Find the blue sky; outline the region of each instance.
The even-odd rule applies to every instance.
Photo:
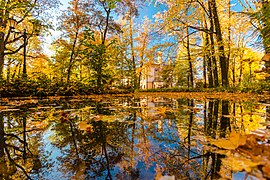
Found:
[[[59,36],[60,36],[61,32],[56,30],[57,22],[58,21],[57,16],[60,15],[61,11],[65,10],[68,8],[70,0],[60,0],[61,4],[58,9],[52,11],[52,15],[54,16],[53,24],[54,28],[54,30],[49,31],[51,32],[51,36],[46,37],[46,42],[45,47],[46,45],[45,52],[47,54],[52,54],[51,50],[49,50],[49,47],[52,41]],[[141,9],[140,10],[140,14],[138,18],[143,20],[144,16],[146,16],[150,19],[152,19],[153,15],[159,11],[163,10],[162,9],[161,7],[156,7],[152,4],[148,4],[150,5]]]
[[[149,4],[139,10],[139,17],[136,19],[139,21],[144,19],[144,15],[148,17],[148,19],[153,19],[153,15],[164,10],[164,6],[156,6],[152,3],[153,4]],[[56,22],[60,20],[55,18],[59,15],[60,15],[61,12],[60,11],[66,10],[69,5],[69,1],[71,0],[60,0],[60,1],[62,5],[59,6],[59,9],[54,10],[52,13],[55,17],[54,22],[55,30],[58,23]],[[51,36],[47,37],[46,40],[46,47],[49,47],[49,45],[53,40],[54,39],[58,37],[61,33],[60,31],[54,30],[51,31]],[[238,1],[239,0],[231,0],[231,4],[235,4],[232,9],[234,11],[241,11],[242,8]],[[46,49],[45,52],[51,54],[50,50],[48,48],[44,48]]]

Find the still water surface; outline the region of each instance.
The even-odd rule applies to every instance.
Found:
[[[268,119],[265,104],[240,101],[236,102],[225,100],[212,99],[204,100],[171,98],[146,96],[139,97],[104,97],[100,96],[95,98],[30,100],[24,101],[12,101],[5,99],[1,101],[0,118],[0,179],[44,179],[48,180],[83,179],[157,179],[165,176],[176,179],[217,179],[225,176],[234,179],[243,179],[248,176],[256,178],[244,171],[240,172],[232,171],[231,165],[223,161],[225,155],[213,151],[214,147],[207,140],[212,139],[227,138],[232,131],[244,134],[248,134],[255,130],[264,128],[263,123]]]

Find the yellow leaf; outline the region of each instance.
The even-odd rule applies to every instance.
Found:
[[[210,140],[210,143],[220,148],[225,149],[232,150],[237,148],[242,145],[245,145],[246,143],[246,136],[242,136],[242,135],[233,131],[232,133],[231,131],[230,138],[228,139],[212,140]]]
[[[83,121],[79,123],[78,128],[83,131],[91,132],[92,130],[92,126],[88,124],[86,123],[88,122]]]
[[[211,143],[212,144],[220,148],[225,149],[232,150],[237,148],[238,147],[234,145],[230,140],[222,139],[220,140],[214,140],[210,141]]]

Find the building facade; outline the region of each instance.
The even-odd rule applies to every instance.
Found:
[[[157,60],[156,62],[150,61],[144,64],[142,68],[140,82],[140,88],[143,89],[152,89],[161,88],[165,87],[167,83],[165,81],[166,78],[164,78],[164,69],[169,66],[171,66],[171,62],[172,61],[168,60],[168,64],[165,64],[162,60],[162,52],[158,52],[157,55]],[[172,79],[173,74],[168,74],[167,76],[171,76]],[[172,86],[172,85],[173,84],[169,85]]]

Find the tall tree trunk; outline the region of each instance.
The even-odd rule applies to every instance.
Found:
[[[67,74],[67,83],[68,83],[70,82],[71,72],[74,61],[75,49],[78,37],[79,31],[78,33],[78,29],[77,29],[73,43],[70,57],[68,69]]]
[[[186,29],[187,39],[186,46],[187,52],[187,56],[189,64],[189,70],[190,82],[191,88],[194,88],[194,82],[193,73],[192,60],[191,62],[190,47],[189,33],[189,29],[187,25]]]
[[[232,73],[233,81],[233,86],[237,85],[236,84],[235,85],[236,81],[235,69],[236,63],[236,59],[234,56],[233,61]]]
[[[208,83],[208,87],[211,88],[214,86],[213,77],[213,72],[212,61],[210,55],[211,51],[210,49],[209,38],[209,34],[207,33],[206,32],[204,37],[203,35],[204,41],[204,53],[205,51],[204,58],[205,67],[207,63],[207,69]],[[204,28],[207,29],[207,24],[205,16],[204,17]],[[204,71],[206,71],[205,69]],[[206,76],[205,74],[204,76]],[[206,80],[206,77],[205,78]]]
[[[0,31],[0,79],[4,78],[3,77],[4,61],[5,53],[4,55],[5,48],[4,37],[5,37],[4,33]],[[0,26],[1,28],[3,27],[1,26]],[[2,21],[1,19],[0,21]]]
[[[228,67],[227,60],[227,59],[225,55],[224,46],[221,30],[218,14],[216,5],[216,1],[214,0],[210,0],[211,8],[211,10],[213,14],[213,18],[215,27],[217,43],[218,44],[219,56],[220,65],[222,81],[222,85],[223,87],[227,87],[229,86],[228,75],[228,70],[227,65]]]
[[[104,56],[106,53],[106,49],[105,45],[107,36],[107,34],[109,27],[109,21],[111,10],[109,7],[107,10],[104,4],[104,9],[106,12],[106,21],[105,25],[106,23],[104,30],[102,34],[102,41],[101,46],[102,44],[101,48],[104,48],[101,51],[101,53],[99,57],[98,58],[99,63],[98,61],[98,63],[99,65],[97,69],[97,88],[98,92],[101,92],[103,89],[102,77],[104,61],[105,59],[104,60]]]
[[[11,60],[9,57],[7,64],[7,71],[6,78],[9,83],[10,80],[10,74],[11,76],[10,68],[11,64]]]
[[[231,0],[229,0],[228,3],[228,22],[229,20],[228,26],[228,30],[227,28],[228,34],[228,47],[227,62],[227,70],[225,71],[229,72],[230,61],[231,51],[231,47],[230,49],[231,43]]]
[[[0,81],[3,77],[4,62],[5,52],[5,33],[1,31],[0,32]],[[4,10],[1,10],[0,13],[0,29],[5,29],[6,27],[6,20],[3,18],[1,17],[4,17]],[[4,1],[3,0],[0,4],[3,7],[5,7]]]
[[[210,0],[208,2],[209,13],[210,27],[209,39],[210,37],[210,51],[211,57],[213,64],[213,73],[214,83],[213,83],[215,87],[218,87],[219,85],[218,74],[217,63],[215,54],[215,50],[214,33],[214,28],[213,15],[212,11],[211,4]]]
[[[240,59],[240,67],[239,78],[238,83],[239,81],[239,85],[241,85],[243,73],[243,57],[244,51],[242,54],[241,52]]]
[[[27,76],[26,60],[27,51],[26,47],[27,49],[27,38],[26,29],[24,29],[23,36],[24,43],[23,44],[23,48],[24,46],[23,51],[23,78],[26,78]]]
[[[135,56],[134,49],[133,34],[133,26],[132,13],[130,8],[129,26],[129,30],[130,42],[131,53],[132,65],[132,72],[133,86],[133,90],[137,89],[138,87],[137,82],[136,69]]]
[[[203,75],[204,83],[203,87],[206,88],[207,86],[207,72],[206,67],[207,69],[206,64],[206,59],[207,59],[204,55],[203,62]]]

